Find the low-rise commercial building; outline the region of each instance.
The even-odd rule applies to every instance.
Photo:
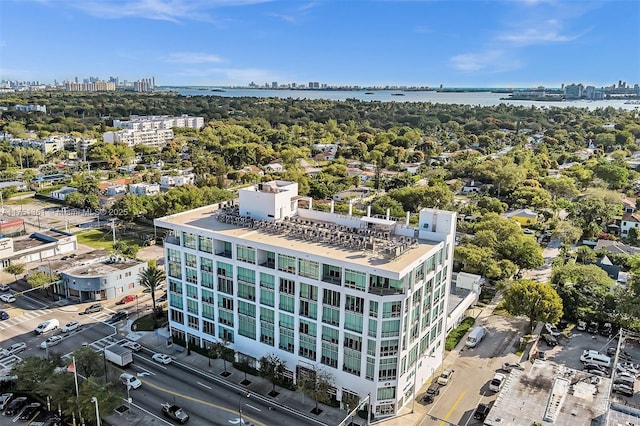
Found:
[[[77,249],[77,240],[75,235],[56,229],[50,229],[34,233],[29,236],[13,238],[0,238],[0,267],[3,268],[13,263],[27,264],[30,262],[38,262],[61,254],[73,252]]]

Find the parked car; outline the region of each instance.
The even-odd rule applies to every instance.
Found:
[[[640,366],[639,364],[635,364],[631,362],[625,361],[623,361],[618,363],[618,368],[620,368],[630,372],[637,375],[640,374]]]
[[[0,311],[0,320],[6,320],[10,318],[9,314],[5,311]]]
[[[27,397],[17,397],[10,402],[4,410],[3,415],[8,416],[13,416],[17,414],[26,405],[28,401]]]
[[[454,372],[454,370],[444,370],[440,375],[437,380],[437,383],[443,386],[447,385],[451,379],[452,376]]]
[[[548,346],[556,346],[558,343],[557,338],[550,334],[542,334],[542,338]]]
[[[423,397],[423,402],[428,403],[432,403],[437,395],[439,395],[440,391],[440,385],[436,383],[432,383],[428,388],[424,396]]]
[[[606,355],[611,357],[615,356],[617,349],[614,347],[609,347],[606,352]]]
[[[36,416],[40,411],[42,406],[42,404],[38,402],[34,402],[34,403],[29,404],[22,412],[19,416],[19,420],[24,420],[22,421],[30,420]]]
[[[587,327],[587,323],[584,321],[580,320],[577,322],[576,329],[579,331],[585,331]]]
[[[1,395],[0,396],[0,411],[4,410],[8,404],[9,404],[13,397],[13,393],[5,393]]]
[[[119,378],[121,382],[125,385],[134,389],[138,389],[142,384],[142,383],[137,377],[127,373],[122,373]]]
[[[599,326],[598,322],[592,321],[589,325],[587,329],[588,332],[592,334],[597,334],[599,327]]]
[[[5,291],[9,291],[10,289],[9,285],[5,284],[0,284],[0,291],[5,292]]]
[[[161,353],[157,353],[153,354],[152,359],[156,362],[166,365],[171,363],[172,362],[172,358],[168,355]]]
[[[0,295],[0,300],[3,302],[8,303],[12,303],[16,301],[16,299],[14,295],[12,294],[4,294]]]
[[[86,314],[94,313],[99,312],[103,310],[103,306],[100,304],[93,304],[86,308],[85,309],[83,313]]]
[[[122,320],[128,317],[128,312],[124,310],[119,310],[112,315],[110,319],[110,322],[114,323]]]
[[[52,336],[48,338],[40,344],[40,348],[43,349],[54,346],[62,342],[63,338],[62,336],[58,335],[54,336]]]
[[[66,333],[70,333],[68,332],[74,331],[80,328],[81,324],[77,321],[71,321],[66,324],[61,328],[61,332]]]
[[[600,330],[600,334],[603,336],[610,336],[612,333],[612,327],[611,323],[604,323],[604,324]]]
[[[489,390],[493,392],[499,392],[503,385],[506,379],[505,375],[501,373],[496,373],[493,378],[490,382],[489,386]]]
[[[505,371],[510,372],[513,370],[519,370],[524,371],[525,368],[520,364],[518,363],[504,363],[501,369]]]
[[[491,405],[487,404],[480,403],[476,409],[473,415],[474,419],[483,421],[487,416],[490,410],[490,406]]]
[[[2,350],[2,354],[3,356],[7,356],[15,354],[23,351],[26,350],[26,343],[22,342],[18,342],[13,344],[7,348]]]
[[[142,346],[136,342],[128,341],[121,345],[122,347],[127,348],[134,352],[137,352],[141,350],[142,348]]]
[[[594,370],[601,371],[607,373],[608,371],[609,370],[605,367],[597,364],[587,363],[585,364],[584,365],[584,370],[590,371]]]
[[[116,305],[120,305],[132,302],[136,300],[137,296],[132,294],[130,294],[125,296],[117,302],[116,301]]]
[[[176,405],[166,402],[162,404],[162,411],[164,415],[176,421],[181,424],[187,423],[189,419],[189,416],[183,409]]]
[[[545,327],[546,332],[552,336],[557,337],[560,335],[560,331],[557,328],[557,327],[549,323],[545,323],[544,329]]]
[[[157,299],[156,300],[157,303],[165,302],[167,299],[167,295],[166,293],[164,294]]]
[[[635,393],[634,390],[633,386],[631,386],[623,384],[615,384],[614,382],[613,388],[613,392],[616,392],[629,397],[633,397],[634,393]]]

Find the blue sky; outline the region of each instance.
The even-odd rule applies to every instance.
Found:
[[[97,76],[105,80],[111,75],[130,80],[154,76],[158,85],[237,85],[318,81],[330,84],[384,85],[420,85],[458,87],[527,87],[535,85],[558,86],[562,83],[582,83],[603,86],[623,80],[631,84],[640,83],[640,0],[528,0],[484,1],[468,0],[380,1],[358,0],[277,1],[243,0],[0,0],[0,79],[37,80],[43,82]]]

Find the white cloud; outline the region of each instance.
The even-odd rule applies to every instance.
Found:
[[[162,60],[172,63],[193,64],[212,63],[216,63],[225,62],[222,58],[216,55],[212,54],[197,52],[176,52],[168,55],[162,58]]]
[[[88,14],[99,18],[114,19],[134,17],[146,19],[179,22],[185,20],[212,21],[212,17],[208,12],[214,8],[230,6],[240,6],[266,2],[271,0],[152,0],[94,0],[76,1],[70,0],[67,4]]]
[[[577,35],[567,35],[559,33],[557,30],[550,28],[530,28],[508,34],[504,34],[499,37],[500,40],[510,42],[521,46],[544,43],[562,43],[572,41],[580,37]]]
[[[457,70],[465,72],[474,72],[478,71],[495,72],[502,72],[510,70],[517,69],[520,65],[518,60],[506,54],[506,52],[499,50],[490,50],[485,52],[475,53],[467,53],[454,56],[451,59],[452,66]]]

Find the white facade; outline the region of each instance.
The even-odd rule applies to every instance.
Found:
[[[140,183],[136,184],[129,184],[129,193],[132,195],[142,196],[147,195],[154,195],[160,193],[160,186],[157,184]]]
[[[50,195],[51,197],[59,200],[64,201],[68,195],[74,193],[78,191],[76,188],[68,187],[64,187],[57,190],[51,192]]]
[[[372,409],[377,417],[392,415],[415,397],[415,393],[443,361],[456,220],[454,212],[426,209],[420,212],[419,227],[415,228],[387,219],[334,214],[312,210],[312,200],[298,196],[296,182],[274,181],[239,190],[239,208],[224,204],[208,206],[155,220],[155,225],[172,230],[174,236],[165,239],[170,326],[174,338],[187,340],[189,344],[204,347],[225,339],[238,354],[256,364],[262,356],[273,353],[286,363],[287,373],[292,380],[305,370],[324,369],[334,377],[335,399],[351,405],[370,394]],[[309,208],[297,207],[300,199],[307,201]]]
[[[119,128],[135,130],[171,129],[174,127],[183,127],[200,129],[204,127],[204,117],[194,117],[185,114],[176,117],[164,116],[140,116],[132,115],[129,120],[114,120],[113,126]]]
[[[195,174],[191,173],[184,173],[176,176],[164,175],[166,176],[161,176],[160,181],[160,187],[163,189],[187,185],[193,185],[195,182]]]
[[[164,146],[169,141],[173,139],[174,134],[172,129],[159,129],[139,130],[126,129],[118,131],[111,131],[103,133],[103,138],[104,142],[111,143],[121,142],[126,144],[129,146],[141,145],[154,146]]]

